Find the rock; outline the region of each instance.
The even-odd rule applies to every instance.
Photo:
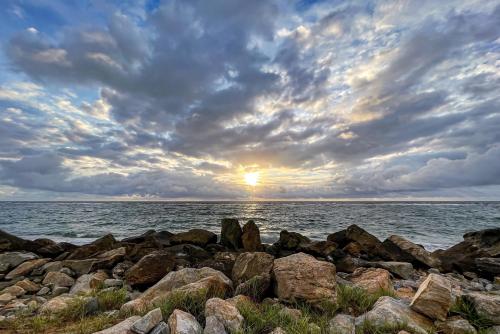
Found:
[[[228,331],[232,333],[236,332],[241,331],[244,319],[236,307],[231,303],[222,299],[218,298],[211,298],[206,302],[205,307],[205,317],[215,316],[224,326]]]
[[[162,320],[158,325],[153,328],[149,334],[170,334],[170,329],[168,325],[164,322]]]
[[[236,260],[233,267],[232,274],[232,278],[235,284],[239,284],[252,278],[253,277],[258,275],[263,276],[269,276],[271,272],[273,265],[274,258],[273,256],[263,252],[246,252],[239,255]]]
[[[78,294],[83,294],[87,293],[100,286],[104,284],[104,281],[109,277],[106,273],[102,271],[97,272],[92,274],[85,274],[79,277],[71,288],[69,293],[73,295]]]
[[[29,252],[8,252],[6,253],[0,254],[0,273],[5,273],[11,269],[16,267],[25,261],[34,260],[38,258],[36,254]]]
[[[382,261],[374,262],[364,261],[360,260],[359,265],[365,267],[369,267],[386,269],[391,273],[400,277],[404,279],[410,279],[412,274],[414,273],[414,269],[412,264],[407,262],[386,261],[386,262]]]
[[[485,334],[500,334],[500,326],[494,326],[492,327],[491,327],[486,330],[485,329]]]
[[[114,237],[110,234],[108,234],[92,242],[92,243],[81,246],[74,250],[67,258],[67,260],[86,259],[94,257],[100,253],[108,251],[113,249],[117,243]]]
[[[259,301],[263,299],[270,287],[271,283],[271,279],[269,275],[264,276],[256,275],[250,279],[238,285],[235,290],[235,295],[244,295],[249,297],[254,300]]]
[[[206,317],[206,323],[205,328],[203,332],[203,334],[227,334],[224,325],[217,317],[213,316],[208,316],[210,317]]]
[[[150,311],[145,315],[141,318],[134,322],[131,328],[132,331],[139,334],[145,334],[149,333],[152,329],[162,321],[163,317],[160,308],[157,308]]]
[[[3,294],[7,293],[15,297],[19,297],[25,294],[27,292],[22,288],[18,286],[14,285],[13,285],[2,290],[0,293]]]
[[[336,243],[338,246],[338,247],[342,248],[346,246],[351,240],[348,239],[347,236],[346,230],[345,229],[328,235],[327,240],[328,241]]]
[[[65,267],[63,267],[58,271],[61,273],[63,273],[71,277],[75,276],[77,274],[69,268]]]
[[[346,230],[346,236],[349,240],[357,242],[361,248],[365,253],[371,257],[386,260],[391,260],[392,258],[390,254],[386,251],[381,241],[374,236],[363,229],[356,225],[350,225]]]
[[[270,334],[288,334],[280,327],[278,327],[274,329]]]
[[[114,277],[116,279],[124,279],[126,273],[133,265],[134,267],[134,263],[130,261],[119,262],[113,269],[112,272],[112,277]]]
[[[287,250],[295,250],[300,246],[302,246],[310,243],[311,241],[310,239],[298,233],[294,232],[289,232],[286,230],[284,230],[280,232],[280,237],[278,241],[278,244],[280,248]]]
[[[365,290],[370,293],[375,293],[381,290],[393,291],[392,282],[390,278],[390,274],[387,270],[379,268],[358,268],[349,276],[349,280],[356,286]]]
[[[500,256],[500,228],[493,228],[480,231],[467,233],[463,236],[464,241],[446,250],[440,250],[432,253],[440,259],[443,271],[452,271],[454,270],[476,272],[478,271],[476,266],[475,259],[480,258],[495,258]]]
[[[123,280],[117,279],[105,279],[104,282],[104,286],[108,288],[110,287],[114,287],[121,288],[124,284]]]
[[[354,257],[360,257],[363,253],[363,249],[360,244],[354,241],[349,243],[343,248],[343,251],[350,255]]]
[[[153,229],[151,229],[138,236],[128,237],[121,240],[122,243],[135,243],[137,244],[142,243],[152,238],[156,233],[157,232]]]
[[[114,265],[123,260],[126,254],[126,247],[120,247],[102,253],[96,256],[96,259],[91,268],[90,271],[95,271],[99,269],[110,269],[114,267]]]
[[[401,299],[406,300],[409,302],[412,300],[415,294],[415,292],[413,288],[409,287],[401,287],[397,289],[396,289],[395,293],[396,297],[397,297]]]
[[[473,303],[478,313],[483,315],[493,322],[496,325],[500,325],[500,294],[479,292],[468,292],[463,296]]]
[[[385,249],[391,253],[393,258],[397,261],[409,262],[416,266],[420,267],[431,268],[440,268],[440,261],[422,247],[413,243],[405,238],[396,235],[392,235],[383,242]]]
[[[68,287],[56,286],[55,286],[52,291],[52,296],[58,296],[69,292],[69,288]]]
[[[190,244],[181,244],[173,246],[164,248],[163,250],[175,255],[178,258],[182,258],[186,259],[191,262],[197,262],[203,259],[207,259],[211,257],[210,253],[204,249],[198,246]]]
[[[74,296],[65,295],[61,295],[56,297],[49,300],[40,307],[39,312],[42,313],[50,313],[48,314],[60,312],[66,309],[70,303],[74,300]]]
[[[242,230],[239,223],[237,219],[225,218],[221,222],[221,244],[229,248],[236,249],[240,249],[242,246]]]
[[[238,254],[233,252],[218,252],[214,254],[213,258],[211,258],[204,260],[195,266],[196,268],[209,267],[222,272],[227,276],[230,277],[232,276],[232,270]]]
[[[496,276],[500,275],[500,258],[488,258],[484,257],[482,258],[475,258],[474,262],[478,270],[482,276],[490,278],[494,278]]]
[[[242,228],[242,235],[241,237],[242,241],[243,249],[248,252],[255,252],[263,250],[263,246],[261,241],[259,229],[253,220],[249,220]]]
[[[202,247],[204,247],[210,243],[217,243],[217,235],[211,232],[201,229],[192,229],[188,231],[176,234],[170,237],[171,244],[193,244]]]
[[[0,295],[0,305],[4,305],[10,302],[15,299],[17,298],[9,293],[3,293],[1,294]]]
[[[4,231],[0,229],[0,252],[11,251],[26,251],[35,252],[39,248],[38,244],[32,241],[19,238]]]
[[[434,274],[429,274],[425,281],[421,284],[410,305],[412,309],[433,319],[444,321],[450,308],[452,303],[451,286],[450,282],[447,279],[440,275]]]
[[[50,293],[50,288],[48,287],[43,287],[37,292],[37,296],[42,296],[46,295]]]
[[[17,282],[15,285],[20,287],[24,289],[26,292],[30,292],[32,293],[36,292],[40,290],[40,286],[37,284],[28,279],[24,279],[24,280]]]
[[[337,314],[334,318],[329,321],[328,326],[328,334],[355,334],[355,319],[353,316],[344,314]]]
[[[280,300],[293,303],[293,302],[304,301],[313,304],[319,303],[326,300],[336,302],[336,282],[335,278],[336,274],[334,265],[328,262],[316,260],[313,256],[302,253],[298,253],[286,257],[274,260],[274,266],[273,271],[276,282],[276,294]]]
[[[84,275],[89,273],[95,261],[95,259],[83,259],[81,260],[66,260],[62,261],[62,266],[65,267],[69,268],[78,276]]]
[[[111,327],[94,333],[95,334],[130,334],[130,331],[132,326],[136,321],[140,319],[140,316],[132,316],[115,325]]]
[[[445,321],[437,321],[435,324],[440,333],[447,334],[476,334],[477,332],[475,328],[466,320],[460,317],[454,317],[450,318]]]
[[[190,284],[195,283],[207,278],[212,278],[211,280],[205,281],[198,285],[188,287],[186,291],[196,291],[193,289],[219,289],[224,293],[232,290],[232,281],[222,273],[213,269],[209,268],[193,269],[195,268],[185,268],[180,270],[171,272],[154,285],[148,289],[137,298],[123,305],[121,310],[140,310],[150,305],[167,297],[172,290],[180,288]]]
[[[45,277],[42,283],[45,285],[54,284],[52,285],[63,287],[69,287],[73,286],[74,283],[75,285],[75,280],[71,277],[61,272],[48,272]]]
[[[202,334],[203,329],[194,316],[188,313],[178,309],[175,309],[169,318],[168,322],[170,329],[170,334]]]
[[[326,258],[330,257],[333,252],[337,249],[337,244],[334,243],[330,241],[315,241],[305,244],[301,244],[298,248],[299,251],[316,256],[324,257]]]
[[[29,260],[24,262],[8,273],[4,278],[8,280],[13,279],[17,277],[24,276],[28,274],[33,270],[43,265],[49,261],[49,259],[36,259],[32,260]]]
[[[413,311],[410,307],[403,302],[388,296],[381,296],[373,306],[372,310],[356,318],[356,326],[360,325],[365,321],[371,322],[375,325],[382,326],[388,323],[391,324],[405,324],[416,333],[423,334],[428,334],[427,330],[433,328],[433,323],[426,317],[417,312]]]
[[[125,279],[131,286],[154,284],[164,277],[164,276],[175,268],[175,257],[170,253],[162,251],[156,251],[147,255],[142,258],[126,272]]]

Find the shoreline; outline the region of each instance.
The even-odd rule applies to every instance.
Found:
[[[416,333],[420,333],[424,323],[438,330],[458,316],[453,309],[462,299],[492,319],[488,328],[500,323],[500,228],[483,230],[465,234],[461,242],[447,249],[432,252],[400,236],[392,235],[382,241],[356,224],[332,233],[322,240],[313,240],[296,232],[283,230],[274,244],[262,243],[259,227],[251,220],[242,225],[237,219],[223,218],[218,234],[202,229],[193,229],[178,233],[150,230],[143,234],[118,240],[111,233],[82,246],[45,239],[26,240],[0,230],[0,329],[29,332],[32,319],[45,319],[47,326],[41,333],[63,328],[68,334],[75,322],[93,321],[106,312],[114,312],[112,317],[98,326],[100,331],[118,324],[129,326],[133,333],[143,333],[132,328],[137,321],[147,322],[152,318],[143,311],[156,312],[154,326],[144,333],[153,333],[152,328],[169,326],[171,332],[175,333],[175,322],[189,317],[178,312],[189,312],[200,328],[212,325],[207,314],[215,313],[225,331],[213,333],[238,333],[226,322],[228,314],[218,314],[218,310],[230,308],[238,320],[238,329],[248,326],[252,319],[242,315],[248,307],[264,312],[268,301],[280,309],[295,309],[304,316],[328,318],[330,328],[339,315],[350,317],[356,332],[363,330],[362,319],[380,316],[378,309],[398,308],[397,314],[424,319],[412,325]],[[78,319],[58,318],[59,326],[52,321],[57,314],[72,307],[74,302],[95,304]],[[202,305],[192,309],[182,303],[186,296],[215,289],[216,293],[203,296]],[[359,310],[359,300],[339,301],[353,296],[372,301]],[[319,333],[329,333],[324,323],[311,321],[310,326],[321,327]],[[433,304],[447,310],[435,319]],[[104,308],[103,295],[116,300]],[[480,325],[470,322],[471,329],[480,330]],[[330,309],[319,307],[325,302],[332,304]],[[461,322],[473,321],[462,314]],[[403,321],[398,317],[394,322],[399,326]],[[484,303],[494,305],[484,311]],[[276,322],[282,326],[293,326],[289,323]],[[302,309],[303,303],[312,309]],[[136,314],[132,321],[129,314]]]

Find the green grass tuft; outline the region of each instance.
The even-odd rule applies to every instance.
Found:
[[[387,296],[396,297],[393,291],[381,289],[375,293],[369,293],[365,290],[357,287],[346,285],[337,285],[337,310],[343,313],[350,314],[354,316],[358,316],[370,310],[378,299],[383,296]]]
[[[95,296],[97,299],[99,307],[99,311],[105,311],[119,309],[127,300],[127,292],[126,288],[122,288],[117,290],[106,290],[98,291]]]
[[[472,302],[467,299],[463,297],[459,297],[461,298],[457,298],[455,302],[450,309],[450,314],[457,314],[468,320],[470,324],[476,328],[476,329],[481,330],[485,329],[494,325],[492,321],[483,315],[478,313]]]

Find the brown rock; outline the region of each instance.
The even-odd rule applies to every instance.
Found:
[[[237,219],[225,218],[221,222],[221,244],[229,248],[236,249],[240,249],[242,246],[242,230],[239,223]]]
[[[349,276],[349,280],[356,286],[365,290],[370,293],[374,293],[381,290],[385,290],[392,291],[393,287],[392,282],[390,278],[390,274],[387,270],[379,268],[358,268]]]
[[[8,280],[13,279],[20,276],[24,276],[28,274],[33,270],[43,265],[48,262],[49,262],[49,259],[34,259],[36,260],[32,260],[24,262],[8,273],[4,278]]]
[[[420,286],[410,305],[412,309],[433,319],[444,321],[450,308],[452,303],[451,288],[450,282],[442,276],[437,274],[430,274]]]
[[[243,325],[244,319],[236,307],[232,303],[219,298],[212,298],[206,301],[205,308],[205,317],[215,316],[224,326],[229,332],[233,333],[241,331]]]
[[[168,320],[168,324],[170,328],[170,334],[202,334],[203,329],[194,316],[189,313],[183,311],[178,309],[175,309],[170,316]]]
[[[186,232],[176,234],[170,237],[171,244],[193,244],[198,246],[203,247],[210,243],[217,243],[217,235],[211,232],[201,229],[192,229]]]
[[[232,277],[235,284],[239,284],[252,278],[253,277],[258,275],[263,276],[270,276],[271,271],[273,266],[274,257],[266,253],[262,252],[247,252],[239,255],[235,262],[232,273]]]
[[[500,294],[481,292],[468,292],[465,294],[465,298],[472,302],[478,313],[486,317],[496,325],[500,325]]]
[[[95,271],[99,269],[111,269],[114,265],[123,260],[126,254],[126,247],[120,247],[102,253],[96,256],[96,260],[91,267],[90,271]]]
[[[77,279],[75,283],[70,290],[69,294],[84,294],[89,292],[103,285],[105,280],[110,277],[103,271],[99,271],[91,274],[85,274],[81,276]]]
[[[74,283],[75,285],[75,280],[71,277],[64,273],[60,272],[48,272],[45,277],[42,283],[45,285],[52,284],[55,286],[64,287],[69,287],[73,286]]]
[[[249,220],[243,227],[242,232],[242,241],[243,249],[248,252],[254,252],[263,250],[263,246],[261,241],[259,229],[253,220]]]
[[[28,279],[24,279],[24,280],[17,282],[16,285],[22,288],[27,292],[31,292],[32,293],[36,292],[40,290],[40,286],[36,283],[35,283]]]
[[[164,276],[175,268],[175,257],[170,253],[162,251],[156,251],[145,256],[129,269],[127,271],[125,275],[125,279],[131,286],[154,284],[164,277]]]
[[[335,243],[328,241],[314,241],[306,244],[302,244],[298,247],[298,251],[313,255],[314,256],[324,257],[326,258],[330,256],[337,249],[337,245]]]
[[[273,271],[276,282],[275,292],[279,299],[286,302],[291,302],[304,301],[313,304],[320,303],[324,301],[336,302],[336,282],[335,277],[336,275],[335,266],[329,262],[316,260],[313,256],[302,253],[298,253],[286,257],[274,260],[274,264]]]
[[[74,272],[75,272],[77,276],[80,276],[89,273],[93,265],[96,260],[94,259],[84,259],[80,260],[66,260],[62,261],[62,267],[66,267],[70,269]]]
[[[115,325],[111,327],[94,333],[95,334],[132,334],[131,328],[133,324],[141,318],[140,316],[132,316]]]
[[[100,238],[89,244],[81,246],[72,252],[67,258],[67,260],[86,259],[94,257],[100,253],[111,250],[118,244],[114,237],[110,233]]]
[[[384,248],[381,241],[374,236],[363,229],[356,225],[350,225],[346,230],[346,237],[352,241],[357,242],[365,254],[369,255],[370,257],[388,260],[392,259],[390,254]]]
[[[27,251],[36,252],[39,247],[39,245],[32,241],[19,238],[4,231],[0,229],[0,252],[9,251]]]
[[[450,318],[445,321],[437,321],[435,324],[440,333],[447,334],[476,334],[477,332],[475,328],[466,320],[460,317],[454,317]]]
[[[360,257],[363,251],[360,245],[356,242],[350,242],[342,249],[348,254],[355,257]]]
[[[422,247],[413,243],[410,241],[402,237],[395,235],[393,235],[384,241],[384,246],[393,256],[394,260],[399,261],[407,262],[411,263],[417,267],[436,268],[440,267],[440,261]]]
[[[280,237],[278,241],[278,244],[280,248],[287,250],[295,250],[301,246],[305,245],[310,243],[312,241],[310,239],[298,233],[294,232],[289,232],[286,230],[284,230],[280,232]]]

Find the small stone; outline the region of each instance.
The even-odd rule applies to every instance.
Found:
[[[131,328],[132,331],[139,334],[146,334],[150,332],[161,320],[162,322],[162,313],[159,307],[149,312],[140,319],[135,322],[134,323]]]
[[[274,329],[270,334],[288,334],[280,327],[278,327]]]
[[[206,321],[205,328],[203,332],[203,334],[227,334],[224,325],[217,317],[213,316],[208,316],[210,317],[206,317]]]
[[[170,330],[168,325],[164,322],[162,320],[160,323],[153,328],[149,334],[170,334]]]
[[[23,295],[27,292],[24,289],[16,285],[13,285],[2,290],[1,294],[7,293],[15,297],[18,297]]]
[[[211,298],[206,302],[205,307],[205,317],[215,316],[224,326],[227,329],[231,332],[236,332],[241,331],[244,320],[237,308],[231,303],[222,299],[218,298]]]
[[[294,320],[299,320],[302,316],[302,311],[301,311],[298,309],[291,308],[287,307],[284,307],[278,312],[282,315],[290,318]]]
[[[58,296],[69,292],[70,289],[67,287],[59,286],[55,286],[52,291],[52,295],[54,296]]]
[[[140,316],[132,316],[117,324],[109,328],[93,333],[96,334],[126,334],[130,333],[130,330],[132,326],[136,321],[140,319]]]
[[[37,284],[28,279],[24,279],[16,283],[15,285],[20,287],[24,289],[27,292],[36,292],[40,290],[40,286]]]
[[[104,286],[107,287],[122,287],[124,282],[120,279],[105,279],[104,282]]]
[[[0,305],[4,305],[15,299],[16,297],[8,293],[4,293],[0,295]]]
[[[68,267],[64,267],[59,270],[59,272],[60,272],[72,277],[73,276],[75,276],[75,272],[69,268]]]
[[[48,272],[45,277],[42,283],[45,285],[49,285],[52,284],[56,286],[65,287],[70,287],[74,285],[75,284],[75,280],[73,278],[62,272]]]
[[[355,334],[355,318],[352,316],[344,314],[339,314],[329,321],[328,328],[328,334]]]
[[[358,268],[349,276],[349,280],[356,286],[365,290],[369,293],[375,293],[382,290],[392,291],[393,288],[391,279],[390,278],[390,274],[387,270],[379,268]]]
[[[50,293],[50,288],[48,287],[43,287],[38,291],[37,295],[40,296],[46,295]]]
[[[170,329],[171,334],[202,334],[203,330],[201,326],[193,315],[178,309],[175,309],[169,317],[168,322]]]
[[[66,295],[61,295],[56,297],[49,300],[40,307],[40,313],[46,313],[48,314],[62,311],[67,308],[69,304],[74,298],[74,297]]]
[[[70,294],[83,294],[87,293],[96,288],[104,284],[104,280],[108,278],[107,273],[100,271],[92,274],[86,274],[81,276],[76,280],[75,284],[71,287]]]
[[[420,286],[410,305],[412,309],[425,315],[432,319],[444,321],[452,303],[451,290],[451,286],[450,281],[440,275],[430,274],[424,282]]]

